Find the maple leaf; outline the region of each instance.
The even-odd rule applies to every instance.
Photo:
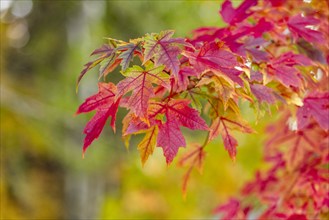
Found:
[[[199,116],[199,112],[197,110],[193,109],[188,106],[189,102],[188,100],[177,100],[171,99],[168,103],[164,104],[160,103],[153,103],[155,111],[154,115],[164,113],[166,117],[165,123],[159,125],[159,132],[157,141],[157,145],[163,148],[164,153],[166,160],[168,164],[173,160],[177,153],[179,147],[185,147],[186,143],[184,137],[181,132],[179,126],[183,126],[189,128],[193,130],[208,130],[208,127],[204,120]]]
[[[308,218],[303,214],[293,213],[295,214],[292,214],[285,219],[287,220],[307,220]]]
[[[108,64],[112,64],[112,63],[115,59],[114,60],[116,49],[110,45],[106,44],[103,45],[103,46],[99,48],[92,52],[91,56],[94,55],[100,55],[98,58],[92,61],[85,64],[85,67],[80,74],[77,80],[77,86],[83,77],[88,71],[96,66],[106,59],[108,59]],[[102,70],[101,72],[103,72]]]
[[[195,168],[200,172],[198,173],[202,173],[204,161],[206,154],[205,150],[204,152],[204,147],[200,146],[194,146],[194,148],[188,152],[183,155],[180,159],[178,164],[180,165],[178,166],[189,166],[188,170],[187,171],[183,177],[183,179],[182,190],[185,197],[186,194],[188,181],[191,173],[194,167]]]
[[[261,37],[263,33],[268,32],[272,30],[274,26],[271,22],[267,21],[263,18],[261,18],[257,24],[255,26],[248,28],[245,31],[246,35],[248,32],[248,36],[250,34],[256,38]]]
[[[228,151],[230,157],[230,159],[231,157],[234,162],[236,157],[237,152],[236,147],[237,149],[238,144],[237,140],[226,131],[221,134],[223,141],[225,149]]]
[[[117,84],[118,91],[117,93],[117,97],[121,97],[130,91],[133,91],[127,103],[128,108],[132,109],[132,110],[136,115],[141,117],[147,120],[147,111],[149,99],[154,96],[154,90],[152,84],[153,83],[158,85],[162,85],[169,88],[168,79],[169,79],[167,75],[163,73],[163,66],[155,67],[155,69],[152,65],[148,65],[145,70],[138,66],[134,66],[128,69],[124,72],[122,74],[128,78],[121,81]]]
[[[321,93],[317,92],[319,93],[312,93],[307,96],[303,101],[303,106],[298,109],[297,112],[297,125],[299,130],[300,130],[306,127],[309,123],[310,118],[313,117],[324,130],[328,130],[329,128],[329,92]]]
[[[222,219],[235,219],[238,212],[240,211],[241,207],[240,201],[239,201],[235,199],[231,198],[227,203],[219,206],[213,211],[216,213],[221,213],[223,214]]]
[[[116,89],[115,85],[111,83],[99,83],[98,85],[99,89],[98,93],[86,99],[84,103],[81,104],[76,113],[77,114],[84,113],[96,110],[96,114],[93,117],[87,124],[84,130],[84,132],[86,135],[84,142],[83,153],[95,139],[98,138],[108,118],[111,116],[111,126],[115,133],[115,125],[116,113],[119,105],[120,99],[115,102],[115,97]]]
[[[245,56],[247,52],[253,56],[254,61],[259,62],[264,61],[268,61],[270,57],[268,53],[260,49],[262,47],[266,45],[267,41],[266,41],[262,38],[255,38],[251,37],[246,40],[244,45],[243,45],[238,49],[237,53]]]
[[[208,138],[208,142],[212,141],[214,139],[220,134],[222,137],[225,149],[228,151],[229,155],[233,160],[234,161],[237,153],[236,149],[238,145],[237,141],[234,137],[230,135],[229,130],[237,130],[246,133],[254,133],[254,131],[248,124],[248,123],[238,116],[233,117],[230,113],[225,117],[221,116],[214,119],[210,127],[210,130]],[[234,119],[230,119],[230,117],[232,118]]]
[[[325,43],[324,35],[320,32],[312,29],[309,27],[314,27],[314,26],[319,24],[320,21],[314,17],[308,16],[303,17],[300,13],[298,15],[291,17],[290,18],[287,23],[289,29],[292,33],[295,38],[301,37],[308,41],[316,43]]]
[[[199,82],[197,86],[201,86],[207,84],[214,83],[215,92],[216,91],[217,91],[219,95],[219,97],[223,100],[224,110],[226,110],[229,99],[231,98],[234,91],[234,83],[229,79],[225,79],[225,75],[221,76],[216,75],[209,78],[202,78]]]
[[[113,104],[117,88],[116,87],[113,83],[98,83],[98,93],[94,95],[87,98],[79,107],[76,113],[76,114],[85,113],[95,110],[107,109],[108,108]]]
[[[181,132],[179,128],[179,124],[173,119],[171,118],[167,119],[167,121],[159,126],[159,131],[157,141],[157,146],[163,148],[164,155],[166,159],[167,164],[171,163],[178,151],[179,147],[185,147],[186,145],[185,139]]]
[[[172,38],[174,31],[172,30],[168,30],[166,31],[161,31],[159,35],[154,34],[150,34],[146,35],[144,45],[144,58],[143,65],[152,58],[154,58],[154,64],[156,67],[160,65],[165,65],[174,75],[176,77],[178,76],[180,63],[178,56],[180,54],[181,50],[179,46],[186,46],[188,45],[183,38]]]
[[[269,104],[271,104],[275,103],[275,97],[271,88],[258,84],[251,84],[250,87],[251,91],[259,101],[260,102],[265,102]]]
[[[97,139],[102,131],[105,124],[107,120],[110,116],[112,117],[111,122],[111,126],[114,130],[117,108],[118,110],[119,100],[113,104],[110,108],[97,110],[96,113],[93,117],[87,124],[84,130],[84,134],[86,134],[86,136],[84,140],[83,151],[84,153],[86,150],[95,139]]]
[[[149,155],[153,154],[154,149],[156,145],[157,138],[158,132],[158,127],[156,126],[152,126],[146,133],[143,139],[138,145],[138,150],[139,150],[142,163],[144,165],[147,160],[149,156]]]
[[[272,66],[268,66],[268,73],[275,76],[277,80],[287,87],[292,86],[297,87],[301,86],[301,79],[297,76],[298,72],[295,68],[287,66],[281,65],[274,65]]]
[[[242,21],[248,17],[253,13],[251,12],[247,12],[250,7],[257,5],[257,0],[245,0],[238,8],[234,9],[230,0],[226,0],[222,5],[220,12],[220,13],[222,16],[224,21],[229,24],[232,25]]]
[[[120,65],[122,66],[122,71],[124,71],[129,67],[129,63],[131,62],[133,58],[135,53],[140,53],[139,48],[140,42],[135,43],[137,44],[131,43],[118,47],[118,50],[123,50],[119,56],[117,57],[123,60],[121,61]]]
[[[313,46],[313,45],[302,38],[300,38],[296,43],[298,47],[298,51],[299,50],[308,57],[313,60],[325,64],[325,63],[329,64],[329,54],[327,57],[327,62],[324,53],[317,48]]]
[[[149,129],[150,129],[150,125],[149,125],[143,121],[137,116],[131,113],[127,115],[126,116],[123,121],[123,135],[136,134],[143,133]],[[152,125],[154,124],[156,123],[152,123]]]
[[[219,117],[215,118],[212,122],[210,126],[209,133],[208,142],[209,142],[216,138],[220,133],[220,131],[221,121]]]
[[[312,64],[310,59],[301,54],[295,54],[291,52],[288,52],[283,54],[278,58],[276,59],[274,63],[279,64],[283,64],[289,66],[300,65],[304,66],[308,66]]]
[[[292,86],[296,87],[300,87],[302,82],[298,71],[294,66],[297,65],[302,65],[306,66],[311,64],[311,61],[306,57],[302,55],[299,55],[288,52],[289,53],[282,54],[280,57],[272,59],[267,66],[267,70],[270,75],[275,76],[277,80],[287,87]]]
[[[189,78],[191,76],[199,77],[198,73],[196,72],[194,68],[190,67],[182,67],[179,72],[178,76],[175,80],[174,90],[175,92],[179,92],[187,90],[187,88],[189,84],[190,81]]]
[[[242,72],[233,68],[239,65],[236,57],[234,54],[227,50],[222,49],[217,43],[213,42],[211,43],[206,43],[201,47],[199,51],[192,52],[190,51],[184,51],[182,54],[189,58],[189,61],[191,64],[199,74],[203,73],[208,70],[213,70],[219,72],[221,72],[239,84],[243,84],[243,83],[239,76]]]

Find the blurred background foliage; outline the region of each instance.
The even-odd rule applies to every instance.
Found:
[[[220,203],[238,192],[243,183],[252,178],[256,169],[261,166],[261,148],[263,140],[263,121],[255,126],[259,133],[247,136],[237,134],[240,145],[236,163],[231,162],[219,138],[206,148],[207,156],[203,173],[193,172],[188,187],[188,193],[185,200],[181,191],[182,179],[186,169],[177,167],[177,158],[171,166],[167,167],[160,147],[155,152],[143,168],[136,148],[138,137],[132,141],[130,150],[126,150],[121,139],[120,127],[123,114],[119,113],[117,121],[118,131],[115,135],[108,126],[88,150],[85,159],[82,158],[83,127],[92,114],[74,117],[74,113],[81,102],[97,90],[97,70],[92,71],[83,79],[78,93],[75,92],[76,79],[90,53],[105,42],[104,37],[109,37],[125,40],[141,36],[148,33],[169,29],[176,30],[176,36],[184,37],[190,35],[191,30],[203,26],[224,26],[218,14],[221,1],[63,1],[1,0],[1,177],[1,219],[76,219],[161,218],[213,218],[212,210]],[[203,142],[204,133],[200,132],[186,133],[188,143]],[[248,109],[248,104],[240,103],[246,106],[244,116],[255,125],[254,113]],[[180,149],[180,154],[185,153],[186,149]],[[239,1],[233,3],[238,6]]]

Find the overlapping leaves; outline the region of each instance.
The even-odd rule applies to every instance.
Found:
[[[205,154],[205,147],[219,136],[230,157],[235,160],[239,141],[234,135],[234,131],[249,133],[255,132],[240,113],[240,104],[247,101],[258,115],[263,115],[263,105],[269,113],[270,105],[284,103],[280,106],[290,105],[291,114],[290,126],[297,131],[296,135],[291,131],[285,132],[293,137],[293,147],[287,150],[289,157],[285,158],[280,156],[275,157],[282,164],[293,167],[309,155],[306,149],[300,147],[301,140],[308,144],[302,146],[316,148],[318,154],[322,148],[316,146],[305,132],[315,127],[322,132],[321,137],[328,133],[328,96],[327,87],[320,88],[322,74],[326,80],[328,68],[325,64],[325,57],[329,58],[328,52],[318,50],[326,45],[327,38],[318,28],[325,29],[327,23],[319,19],[317,12],[309,10],[306,15],[299,13],[292,14],[281,6],[289,1],[266,1],[259,5],[257,0],[244,0],[240,6],[234,8],[231,1],[227,0],[223,3],[220,13],[229,27],[206,27],[195,30],[192,39],[173,38],[174,31],[170,30],[157,33],[147,34],[143,37],[126,42],[113,39],[91,54],[98,58],[86,64],[78,79],[78,83],[87,72],[98,65],[100,66],[99,78],[104,77],[104,82],[99,84],[99,92],[88,98],[79,108],[77,113],[96,112],[84,130],[85,136],[83,151],[99,136],[109,117],[111,117],[111,126],[115,131],[115,118],[119,106],[129,111],[123,121],[122,134],[127,146],[132,135],[143,134],[143,138],[137,147],[140,153],[142,164],[144,164],[157,147],[162,148],[167,164],[172,163],[181,147],[186,147],[187,143],[181,130],[182,127],[208,132],[207,138],[203,145],[197,144],[195,148],[187,151],[180,161],[181,166],[190,166],[184,178],[183,190],[186,191],[187,181],[193,167],[201,170]],[[238,200],[231,200],[227,205],[217,209],[218,213],[228,211],[227,218],[242,217],[236,214],[242,206]],[[302,55],[291,42],[304,42],[314,48]],[[111,74],[120,64],[122,80],[115,85],[107,80],[111,80]],[[278,180],[271,174],[263,180],[261,176],[254,185],[267,186]],[[272,216],[265,212],[264,216]],[[205,121],[210,121],[209,127]],[[246,214],[250,207],[246,207]]]

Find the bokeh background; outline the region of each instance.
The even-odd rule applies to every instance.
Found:
[[[158,148],[143,168],[136,148],[139,137],[133,138],[129,151],[125,148],[121,139],[120,127],[124,112],[119,113],[117,121],[118,132],[114,135],[109,125],[87,151],[86,157],[82,160],[83,127],[93,114],[74,116],[76,110],[85,98],[97,91],[97,70],[90,71],[83,79],[78,93],[74,92],[76,80],[85,63],[90,60],[89,54],[105,42],[104,36],[125,40],[138,37],[148,33],[169,29],[176,29],[176,37],[188,37],[193,29],[203,26],[224,26],[218,13],[221,1],[121,1],[1,0],[1,183],[1,219],[93,219],[158,218],[216,218],[212,212],[216,206],[230,197],[237,194],[242,185],[253,177],[255,170],[263,166],[261,159],[261,147],[264,139],[262,121],[255,125],[254,113],[243,103],[246,107],[243,113],[259,133],[248,135],[236,134],[240,143],[236,164],[231,161],[222,144],[221,139],[217,139],[206,148],[207,154],[203,173],[193,172],[189,183],[186,199],[182,193],[182,179],[186,169],[177,166],[177,158],[170,166],[166,165],[161,149]],[[188,133],[184,130],[189,146],[194,142],[202,143],[204,135],[200,132]],[[180,149],[180,155],[187,150]],[[233,1],[237,6],[240,1]]]

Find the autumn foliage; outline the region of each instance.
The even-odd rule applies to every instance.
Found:
[[[84,152],[100,134],[107,121],[111,116],[110,124],[115,132],[116,113],[120,107],[129,110],[123,121],[122,137],[128,146],[131,135],[143,134],[145,138],[137,145],[143,165],[156,147],[161,147],[168,164],[173,161],[180,147],[186,147],[186,141],[180,128],[185,127],[192,130],[201,130],[207,134],[205,141],[194,146],[179,160],[179,164],[188,168],[184,181],[184,191],[190,173],[193,168],[202,169],[206,145],[220,135],[230,157],[235,160],[238,143],[232,132],[254,133],[253,129],[240,113],[241,103],[248,102],[259,120],[271,116],[271,111],[279,111],[280,120],[268,126],[268,140],[264,147],[264,160],[268,162],[270,168],[264,172],[257,172],[255,179],[244,187],[241,192],[241,197],[234,198],[214,209],[221,219],[322,219],[329,214],[329,175],[328,171],[329,155],[329,94],[328,90],[329,36],[329,13],[327,1],[277,0],[245,0],[237,8],[233,7],[231,1],[225,0],[219,12],[223,19],[227,23],[227,27],[204,27],[194,30],[192,38],[175,38],[172,30],[149,34],[128,42],[112,39],[91,54],[98,57],[86,64],[78,79],[78,83],[89,70],[100,65],[100,77],[105,79],[98,84],[99,92],[88,98],[79,108],[77,113],[96,112],[83,131],[86,135],[83,148]],[[124,79],[115,84],[111,82],[111,74],[119,65]]]

